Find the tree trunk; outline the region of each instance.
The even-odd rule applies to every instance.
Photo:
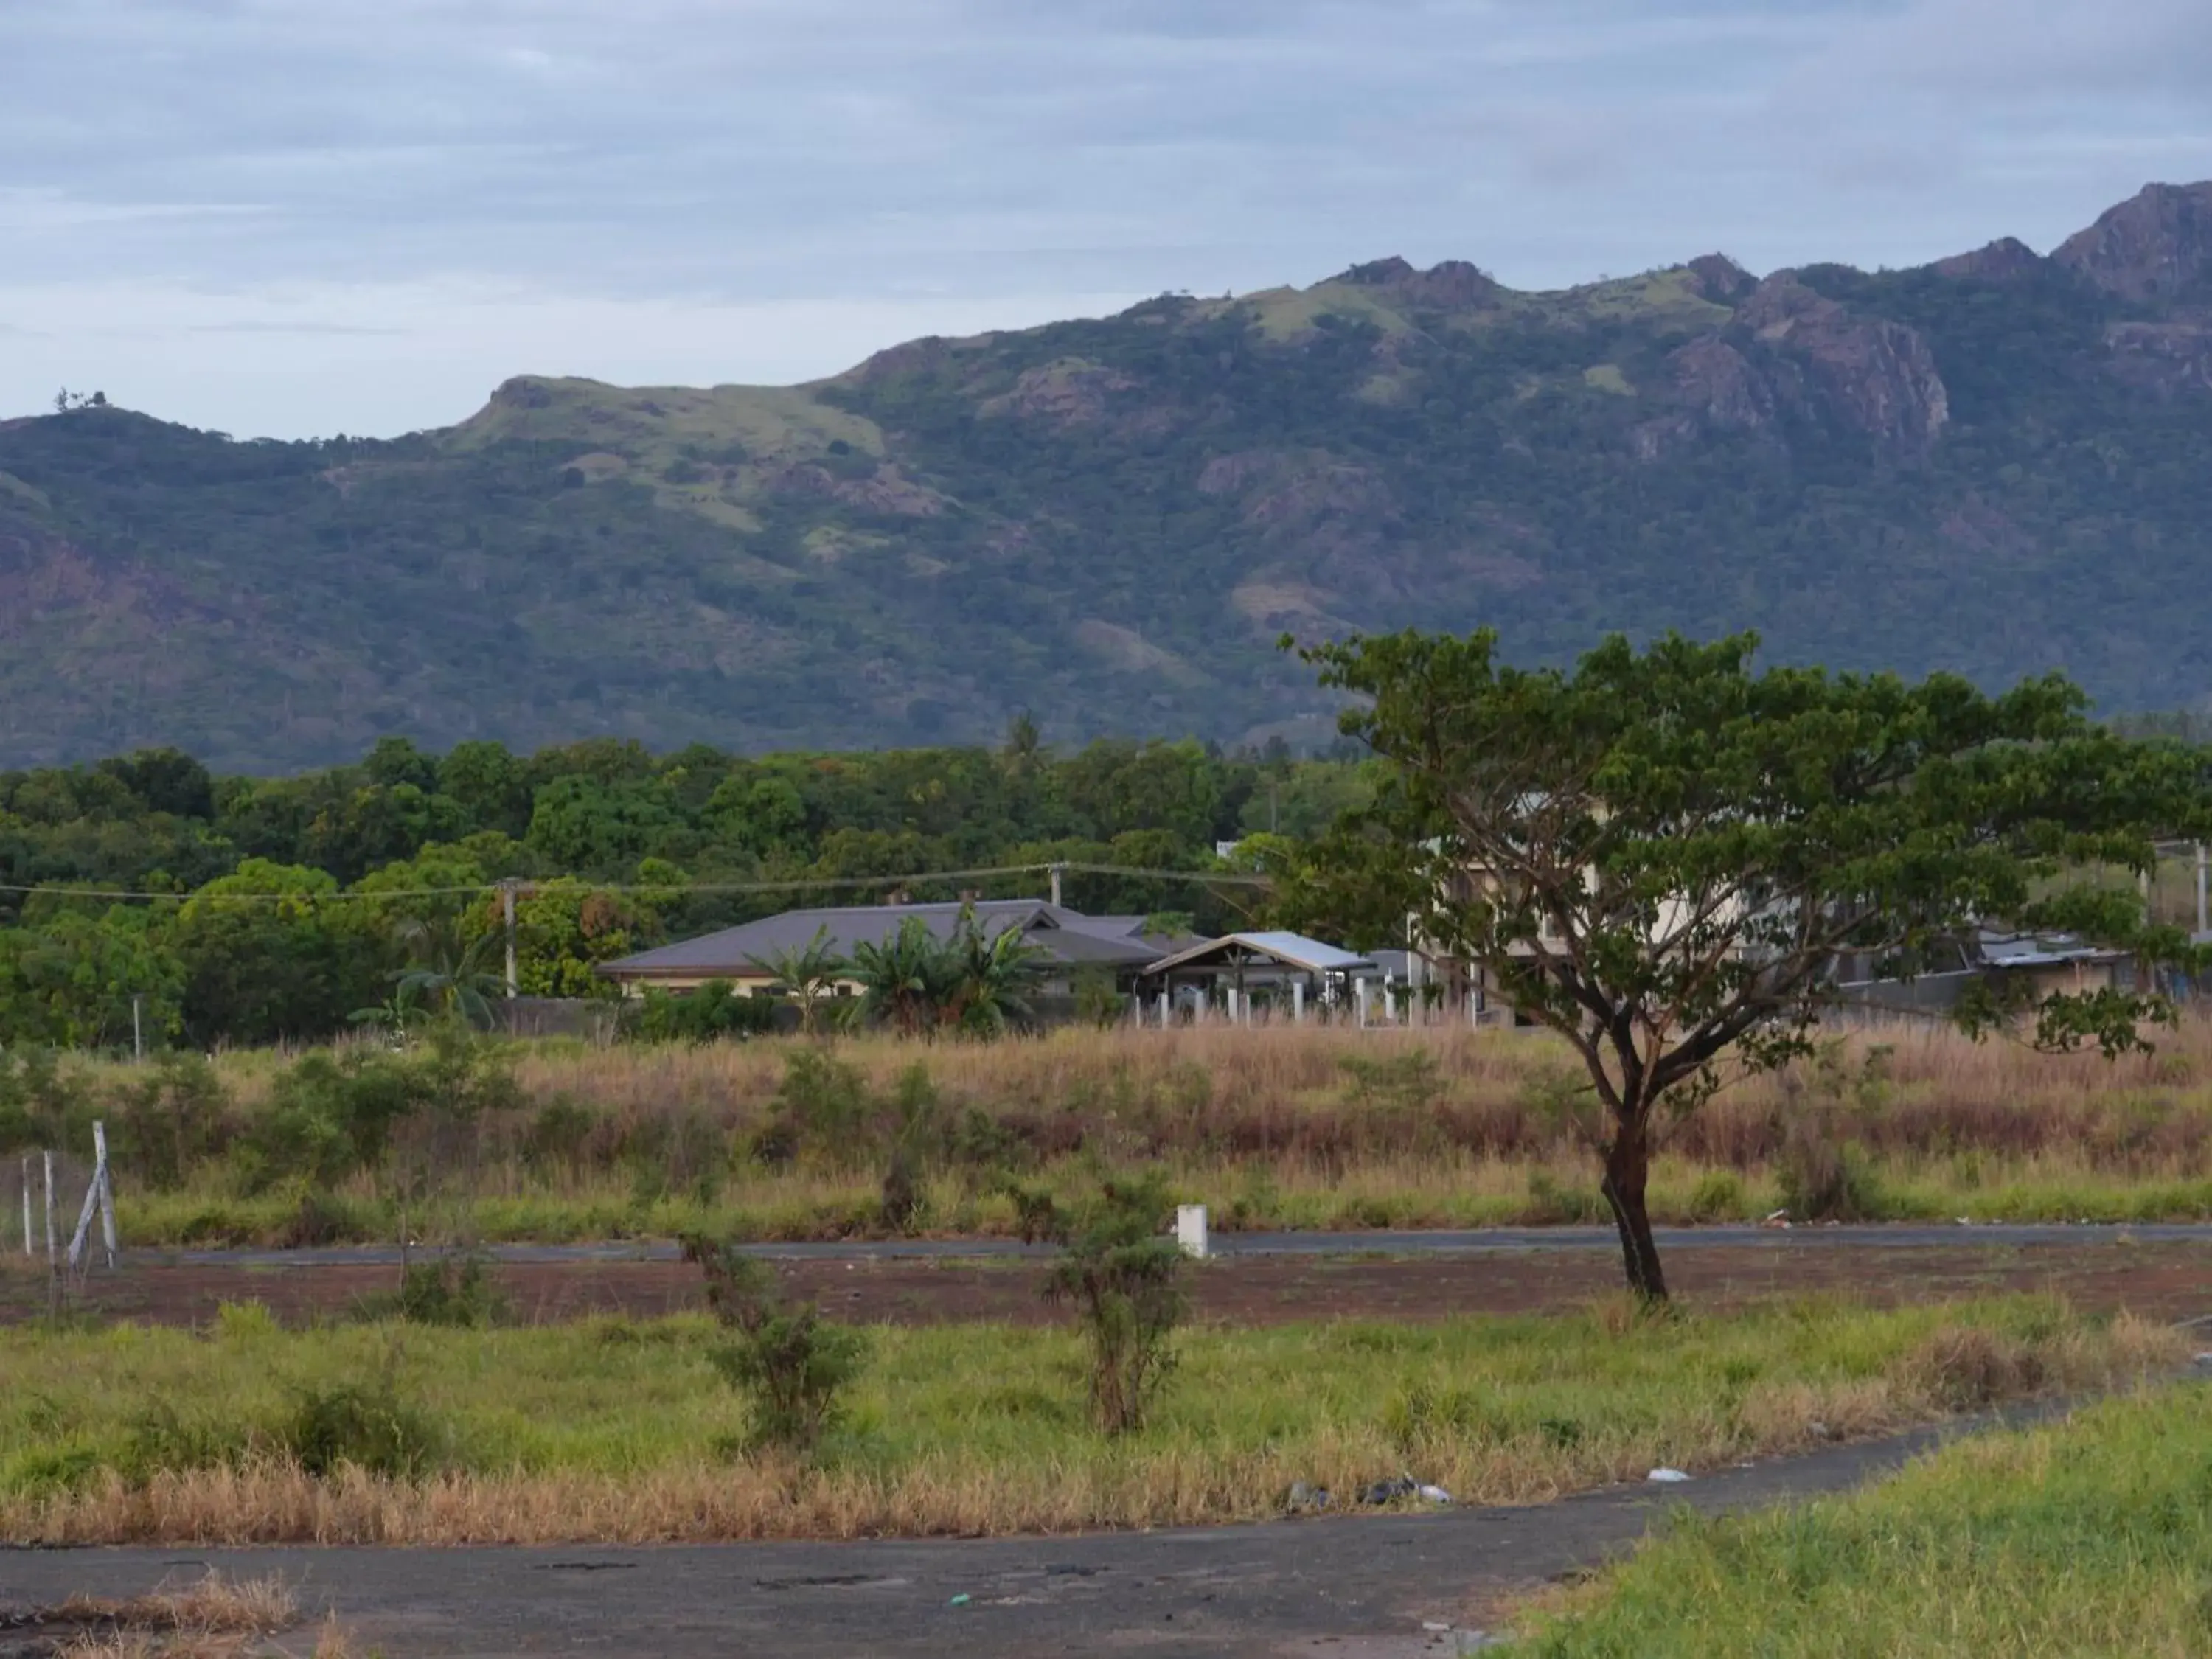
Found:
[[[1647,1201],[1650,1150],[1646,1121],[1639,1116],[1617,1121],[1616,1133],[1607,1152],[1601,1192],[1613,1214],[1621,1244],[1629,1288],[1645,1301],[1665,1302],[1668,1296],[1648,1214]]]

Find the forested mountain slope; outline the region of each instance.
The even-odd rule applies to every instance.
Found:
[[[1115,318],[896,348],[832,380],[793,389],[623,390],[578,380],[516,379],[462,426],[392,441],[237,442],[102,407],[0,424],[0,765],[176,743],[228,768],[276,770],[355,753],[380,732],[535,744],[604,734],[748,749],[978,738],[1027,707],[1054,739],[1105,732],[1320,736],[1327,705],[1273,643],[1279,632],[1495,624],[1519,658],[1565,658],[1609,629],[1761,630],[1776,655],[1841,666],[1953,667],[1989,682],[2063,667],[2110,708],[2195,706],[2212,690],[2212,185],[2150,187],[2044,258],[2013,241],[1901,273],[1820,266],[1756,278],[1717,255],[1633,278],[1544,295],[1504,289],[1472,265],[1364,264],[1309,289],[1149,301]]]

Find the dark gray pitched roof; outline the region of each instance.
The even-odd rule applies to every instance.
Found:
[[[952,935],[963,906],[950,903],[882,905],[791,911],[602,964],[598,972],[612,978],[758,975],[753,959],[768,959],[779,951],[805,948],[823,930],[832,950],[847,957],[859,944],[881,945],[910,917],[918,918],[940,939]],[[1134,967],[1148,964],[1181,941],[1142,934],[1143,917],[1095,917],[1038,900],[977,901],[972,907],[979,925],[988,937],[1014,927],[1024,931],[1049,961],[1072,964]]]

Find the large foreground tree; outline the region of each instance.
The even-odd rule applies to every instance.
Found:
[[[1392,765],[1379,798],[1324,838],[1295,904],[1370,941],[1422,938],[1431,950],[1481,969],[1505,1001],[1561,1035],[1582,1056],[1595,1097],[1585,1116],[1633,1290],[1653,1299],[1668,1294],[1645,1203],[1654,1141],[1668,1123],[1699,1108],[1734,1066],[1775,1066],[1807,1051],[1814,1027],[1834,1008],[1837,963],[1847,952],[1904,978],[1980,924],[2069,932],[2131,952],[2142,965],[2192,959],[2185,935],[2150,927],[2134,885],[2113,875],[2151,867],[2155,836],[2203,834],[2208,799],[2205,757],[2181,745],[2129,741],[2087,720],[2082,693],[2056,676],[1990,697],[1953,675],[1920,682],[1754,665],[1752,635],[1703,645],[1669,636],[1641,651],[1615,636],[1567,672],[1504,666],[1486,630],[1462,639],[1408,634],[1348,640],[1305,651],[1324,683],[1358,698],[1340,724]],[[2052,994],[2025,1007],[1978,992],[1952,1012],[1977,1035],[2005,1023],[2053,1050],[2095,1042],[2109,1054],[2142,1044],[2142,1026],[2172,1015],[2149,981]]]

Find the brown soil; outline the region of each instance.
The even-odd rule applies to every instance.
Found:
[[[2120,1243],[1998,1248],[1675,1249],[1666,1267],[1678,1296],[1697,1305],[1729,1305],[1778,1295],[1839,1293],[1880,1303],[1930,1302],[2021,1290],[2058,1293],[2086,1310],[2130,1309],[2146,1316],[2172,1320],[2212,1312],[2212,1244]],[[1556,1249],[1516,1255],[1420,1258],[1268,1256],[1218,1262],[1192,1273],[1195,1314],[1205,1322],[1249,1327],[1340,1317],[1422,1321],[1455,1314],[1560,1311],[1620,1289],[1620,1265],[1608,1249]],[[1035,1325],[1062,1317],[1042,1302],[1037,1265],[869,1261],[779,1263],[785,1285],[847,1322],[908,1323],[994,1321]],[[347,1316],[362,1297],[394,1288],[396,1270],[375,1267],[126,1266],[94,1274],[76,1306],[103,1316],[192,1326],[211,1319],[221,1303],[259,1300],[288,1323]],[[615,1311],[644,1318],[702,1307],[698,1270],[674,1261],[501,1266],[496,1277],[517,1317],[538,1323]],[[0,1323],[31,1318],[45,1308],[43,1280],[13,1273],[0,1276]]]

